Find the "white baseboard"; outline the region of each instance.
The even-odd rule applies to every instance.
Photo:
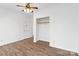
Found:
[[[69,51],[73,52],[78,53],[78,56],[79,54],[78,51],[79,53],[79,51],[71,49],[64,48],[57,46],[55,45],[57,44],[53,44],[51,42],[49,45],[50,47],[54,47],[60,49]],[[72,52],[71,54],[73,54]]]
[[[31,36],[27,37],[26,37],[14,40],[6,42],[2,42],[0,45],[1,46],[5,45],[16,42],[22,40],[33,37]]]

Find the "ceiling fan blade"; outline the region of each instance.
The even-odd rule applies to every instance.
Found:
[[[16,5],[16,6],[21,7],[26,7],[21,5]]]
[[[38,7],[37,7],[31,7],[29,8],[38,9]]]

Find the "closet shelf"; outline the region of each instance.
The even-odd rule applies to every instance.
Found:
[[[45,17],[41,18],[37,18],[37,24],[48,24],[49,22],[49,17]]]
[[[37,24],[48,24],[50,22],[37,22]]]

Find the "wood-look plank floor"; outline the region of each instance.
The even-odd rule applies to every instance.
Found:
[[[48,43],[43,43],[45,42],[40,41],[36,43],[33,43],[32,38],[28,38],[30,39],[24,39],[24,40],[13,43],[2,46],[0,46],[0,56],[70,56],[71,55],[69,51],[65,51],[60,49],[54,48],[48,46]]]

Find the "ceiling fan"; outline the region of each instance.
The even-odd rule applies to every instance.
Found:
[[[25,4],[25,6],[21,5],[16,5],[16,6],[25,8],[21,11],[23,11],[28,13],[32,12],[30,13],[34,12],[34,9],[38,9],[38,7],[32,7],[30,3],[26,3],[28,4]]]

